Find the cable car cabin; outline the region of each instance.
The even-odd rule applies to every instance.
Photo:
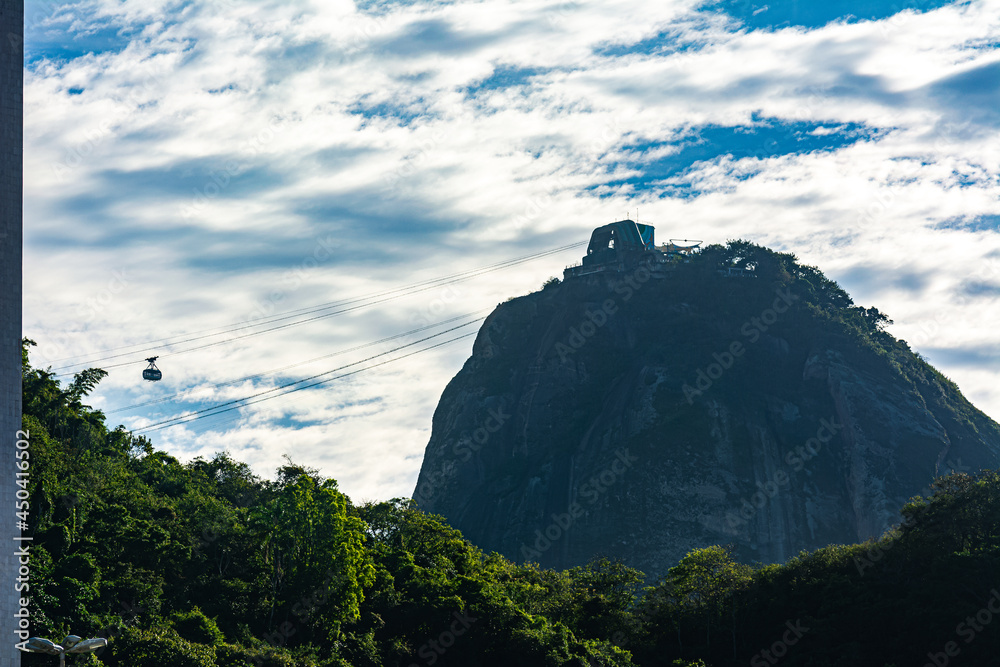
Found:
[[[155,360],[159,357],[146,358],[150,365],[143,371],[142,376],[144,380],[153,381],[158,381],[162,379],[162,374],[155,364]]]

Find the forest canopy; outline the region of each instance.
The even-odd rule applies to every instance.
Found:
[[[26,338],[23,357],[24,427],[30,440],[31,632],[58,641],[67,634],[109,638],[110,646],[95,655],[71,657],[70,664],[191,667],[282,666],[540,665],[764,665],[919,664],[954,647],[969,664],[983,664],[1000,650],[1000,630],[979,611],[1000,605],[996,573],[1000,571],[1000,477],[994,470],[937,479],[930,498],[916,498],[903,510],[899,525],[879,539],[858,545],[833,545],[774,566],[736,562],[724,544],[691,552],[658,581],[647,582],[642,572],[604,559],[561,572],[481,552],[438,517],[424,513],[409,499],[354,505],[333,480],[288,459],[272,479],[263,479],[225,452],[183,463],[122,427],[108,428],[104,415],[83,402],[106,373],[88,368],[63,388],[51,372],[30,367]],[[24,665],[52,664],[52,656],[25,654]]]

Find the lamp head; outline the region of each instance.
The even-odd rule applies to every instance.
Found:
[[[75,643],[74,646],[66,650],[66,653],[88,653],[93,652],[108,645],[107,639],[103,638],[92,638],[90,639],[82,640]]]
[[[58,655],[63,652],[63,647],[52,642],[50,640],[38,637],[31,637],[25,643],[25,649],[30,652],[46,653],[53,655]]]

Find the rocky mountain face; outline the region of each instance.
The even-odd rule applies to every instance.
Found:
[[[597,556],[617,557],[652,576],[661,575],[691,549],[728,543],[744,561],[780,562],[804,549],[875,538],[897,521],[898,511],[913,495],[926,493],[933,478],[948,471],[1000,467],[1000,427],[966,401],[955,385],[883,329],[889,320],[876,310],[855,306],[848,295],[814,268],[798,264],[792,256],[739,242],[708,248],[698,256],[654,273],[641,266],[630,271],[572,278],[499,305],[480,330],[470,359],[446,388],[438,406],[414,496],[421,509],[441,515],[482,549],[556,568],[578,566]]]

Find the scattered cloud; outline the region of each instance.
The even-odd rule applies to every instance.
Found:
[[[1000,397],[995,386],[1000,197],[998,119],[1000,4],[997,0],[826,3],[677,0],[653,5],[627,0],[599,3],[550,0],[447,2],[85,0],[69,3],[29,0],[26,7],[25,134],[25,332],[39,342],[35,362],[55,368],[93,352],[130,345],[101,386],[95,400],[108,411],[186,391],[185,398],[110,414],[134,429],[368,357],[424,334],[352,351],[360,345],[484,308],[536,288],[582,254],[577,249],[404,295],[302,324],[207,347],[212,331],[274,316],[415,284],[589,238],[591,228],[639,209],[661,238],[746,238],[794,253],[895,319],[891,329],[940,366],[978,406],[1000,419]],[[155,443],[185,458],[227,449],[269,475],[287,453],[335,478],[357,499],[402,496],[412,491],[436,400],[472,348],[467,339],[249,408],[151,433]],[[145,342],[199,336],[207,338],[161,349],[162,383],[139,381]],[[222,387],[215,384],[339,352],[345,354]]]

